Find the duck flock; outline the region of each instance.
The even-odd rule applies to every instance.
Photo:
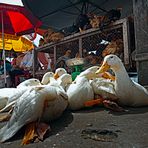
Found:
[[[0,130],[0,141],[4,142],[8,140],[12,137],[24,126],[26,126],[26,131],[22,143],[23,145],[28,144],[35,141],[42,141],[46,132],[50,129],[49,122],[61,116],[65,109],[74,110],[79,110],[86,107],[96,105],[102,105],[114,111],[125,111],[121,106],[126,106],[139,107],[148,105],[148,91],[144,87],[137,83],[132,81],[129,77],[121,60],[115,55],[109,55],[104,58],[103,65],[102,63],[101,67],[95,66],[89,68],[76,77],[76,78],[73,82],[71,75],[67,73],[65,69],[61,68],[56,69],[55,73],[51,72],[45,73],[40,83],[38,79],[33,78],[26,80],[18,85],[17,88],[4,88],[0,89],[0,121],[7,121],[6,125],[3,126]],[[106,71],[111,68],[115,75],[114,77]]]

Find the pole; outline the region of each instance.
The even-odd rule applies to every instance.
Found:
[[[79,41],[79,52],[81,59],[82,57],[83,54],[82,53],[83,48],[82,50],[82,38],[80,36]]]
[[[2,42],[3,52],[2,56],[4,63],[4,77],[5,87],[7,87],[6,73],[6,59],[5,55],[4,42],[4,28],[3,15],[3,11],[1,11],[2,27]]]
[[[136,59],[137,66],[138,78],[138,82],[142,85],[144,85],[147,89],[148,87],[148,1],[146,0],[133,0],[133,8],[134,18],[135,34],[136,52],[135,61]]]

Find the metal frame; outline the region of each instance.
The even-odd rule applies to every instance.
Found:
[[[89,29],[81,33],[80,32],[66,37],[61,40],[62,41],[56,42],[52,42],[40,47],[36,48],[35,51],[36,52],[47,52],[51,49],[49,48],[54,48],[54,64],[56,64],[56,46],[59,45],[70,42],[71,41],[79,40],[79,51],[81,58],[82,56],[82,40],[85,36],[86,37],[99,33],[101,33],[100,29],[98,28],[93,28]],[[123,36],[124,53],[124,63],[125,65],[129,65],[130,63],[130,42],[129,27],[129,23],[127,18],[123,18],[125,19],[121,19],[115,22],[111,25],[105,28],[104,31],[113,30],[111,29],[121,28],[122,26]]]

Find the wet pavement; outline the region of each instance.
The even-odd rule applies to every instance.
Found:
[[[47,136],[43,142],[31,144],[23,147],[28,148],[148,148],[148,107],[136,108],[126,108],[128,112],[119,113],[115,112],[111,112],[111,111],[102,107],[94,107],[92,108],[88,108],[78,111],[73,112],[65,111],[63,115],[58,120],[54,121],[50,124],[52,130]],[[21,143],[24,131],[24,129],[20,130],[15,137],[6,143],[0,144],[0,148],[17,148],[22,147]],[[97,136],[100,131],[103,132],[103,138],[106,140],[102,140],[102,135]],[[0,123],[1,128],[5,123]],[[97,131],[95,136],[92,131]],[[106,139],[110,137],[110,140]],[[90,131],[88,132],[85,131]]]

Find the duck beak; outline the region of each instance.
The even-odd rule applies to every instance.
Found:
[[[101,67],[100,66],[99,70],[96,71],[96,74],[98,74],[106,72],[110,67],[110,64],[109,66],[107,62],[106,62],[104,63],[103,63]]]
[[[54,79],[58,79],[59,77],[58,73],[55,73],[54,75]]]
[[[106,72],[102,74],[102,77],[106,79],[112,79],[110,80],[115,81],[115,76],[114,76],[107,72]]]

